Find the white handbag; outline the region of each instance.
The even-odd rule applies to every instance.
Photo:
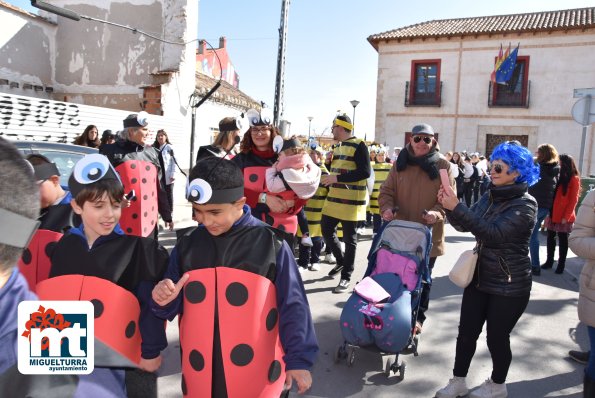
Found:
[[[460,256],[449,273],[449,278],[453,283],[462,288],[466,288],[470,283],[473,277],[474,272],[476,267],[478,256],[478,251],[475,249],[471,250],[465,250]]]

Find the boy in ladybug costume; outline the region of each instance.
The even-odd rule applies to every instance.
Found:
[[[42,300],[87,300],[93,302],[95,309],[95,335],[101,342],[120,354],[124,365],[137,366],[148,372],[155,372],[161,364],[160,353],[167,345],[163,321],[153,315],[149,305],[151,291],[157,281],[161,280],[167,267],[168,252],[152,239],[124,234],[118,223],[120,217],[124,188],[118,175],[105,156],[91,153],[77,162],[69,179],[69,187],[74,199],[71,204],[75,213],[81,216],[82,224],[77,228],[70,229],[55,246],[51,258],[50,278],[37,285],[37,293]],[[96,368],[91,375],[81,377],[81,384],[99,378],[119,385],[119,390],[109,391],[114,396],[126,396],[124,368]],[[148,389],[151,382],[156,395],[156,377],[144,374],[143,389]]]
[[[26,279],[31,290],[35,291],[37,284],[48,277],[49,272],[51,251],[64,232],[73,227],[79,226],[81,222],[80,217],[74,213],[70,204],[72,195],[60,185],[60,173],[56,165],[43,155],[33,154],[27,157],[28,162],[33,166],[34,176],[38,185],[41,210],[38,218],[40,225],[28,246],[24,251],[19,263],[19,269]]]
[[[153,289],[153,309],[157,315],[170,320],[180,314],[180,337],[182,356],[182,393],[187,397],[247,398],[280,396],[284,386],[289,389],[295,381],[299,393],[305,392],[311,385],[310,371],[318,351],[318,345],[306,296],[292,252],[278,231],[252,216],[244,194],[244,180],[241,170],[232,162],[224,159],[208,158],[197,163],[190,173],[187,194],[200,225],[191,233],[181,237],[172,252],[166,278]]]

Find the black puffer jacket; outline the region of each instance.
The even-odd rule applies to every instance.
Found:
[[[539,181],[529,188],[528,192],[536,199],[539,208],[551,209],[553,204],[554,196],[560,170],[560,167],[557,162],[554,163],[539,163],[540,169],[540,177]]]
[[[528,254],[529,240],[536,221],[537,205],[535,199],[527,193],[527,183],[522,183],[497,187],[490,185],[488,192],[470,209],[462,204],[457,205],[452,211],[447,211],[447,216],[453,227],[460,231],[472,233],[480,244],[480,253],[472,283],[481,291],[492,294],[507,296],[522,296],[530,294],[532,280],[531,275],[531,264]]]

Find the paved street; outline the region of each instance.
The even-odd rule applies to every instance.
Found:
[[[447,226],[447,255],[439,257],[435,268],[431,302],[419,347],[419,356],[402,356],[407,364],[405,379],[400,381],[394,376],[388,378],[382,373],[383,363],[379,354],[362,350],[357,351],[354,366],[348,367],[345,361],[335,365],[333,357],[336,346],[342,342],[338,321],[342,306],[350,294],[333,294],[332,290],[339,281],[325,276],[331,266],[324,264],[320,272],[308,272],[303,275],[321,349],[318,361],[313,370],[313,386],[306,397],[433,397],[435,391],[451,378],[462,291],[448,280],[447,274],[460,252],[471,247],[473,238],[467,234],[462,234]],[[575,277],[580,269],[581,261],[569,253],[567,272],[560,276],[549,270],[534,280],[530,304],[513,332],[512,339],[513,360],[507,382],[510,397],[528,398],[549,397],[582,398],[582,366],[570,360],[566,353],[571,349],[589,349],[585,325],[579,325],[576,311],[578,286]],[[164,354],[164,365],[160,372],[159,385],[160,397],[181,397],[177,332],[176,323],[168,325],[170,345]],[[480,338],[468,377],[469,387],[476,387],[490,375],[491,363],[483,334]],[[365,269],[367,255],[370,245],[371,233],[368,229],[358,245],[354,280],[360,279]],[[169,247],[175,238],[172,233],[164,233],[161,241]],[[542,261],[545,257],[545,235],[542,235]]]

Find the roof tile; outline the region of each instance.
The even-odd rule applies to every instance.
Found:
[[[595,28],[595,7],[553,11],[549,11],[521,14],[489,16],[428,21],[368,36],[368,41],[376,48],[379,41],[384,40],[438,37],[446,37],[458,35],[483,34],[539,31],[552,30]]]

